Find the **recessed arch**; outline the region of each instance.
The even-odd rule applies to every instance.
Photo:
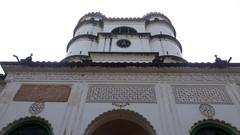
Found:
[[[137,130],[139,130],[142,134],[143,135],[156,135],[156,131],[155,130],[148,120],[138,113],[133,111],[123,109],[119,109],[117,110],[112,110],[104,113],[95,118],[88,126],[85,131],[83,135],[94,135],[98,132],[102,131],[101,127],[102,128],[108,128],[106,127],[117,128],[113,126],[116,125],[120,128],[116,129],[119,132],[128,132],[135,130],[135,132],[127,133],[124,134],[129,135],[134,135],[140,132],[136,131]],[[120,129],[122,126],[126,127],[129,129],[124,128],[124,130]],[[109,132],[113,133],[117,131],[113,131],[114,129],[113,130]],[[118,125],[123,125],[121,126]]]
[[[1,130],[0,135],[24,135],[28,133],[34,134],[39,133],[42,135],[53,135],[53,132],[51,124],[46,120],[40,117],[32,116],[30,117],[21,118],[17,120],[16,120],[9,124]]]
[[[228,123],[224,122],[226,121],[222,121],[215,119],[206,119],[199,121],[192,126],[190,131],[190,135],[203,135],[207,134],[212,135],[239,135],[240,133],[237,129],[237,128],[232,126]]]
[[[134,34],[138,32],[134,29],[134,28],[126,26],[123,26],[115,28],[111,31],[111,33],[116,34]]]

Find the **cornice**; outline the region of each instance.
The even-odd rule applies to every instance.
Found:
[[[91,71],[97,71],[101,72],[105,70],[106,69],[109,71],[122,71],[126,72],[126,69],[131,69],[135,72],[143,72],[141,71],[148,72],[166,72],[175,73],[180,72],[191,73],[191,72],[195,73],[199,72],[208,73],[240,73],[240,63],[230,63],[223,68],[217,67],[219,66],[214,63],[132,63],[114,62],[110,63],[106,62],[86,62],[88,63],[80,62],[65,63],[57,62],[32,62],[28,64],[25,64],[17,62],[0,62],[1,65],[5,72],[5,73],[13,71],[24,71],[28,72],[35,71],[69,71],[67,72],[84,71],[88,72]]]

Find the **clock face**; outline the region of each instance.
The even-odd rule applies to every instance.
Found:
[[[132,43],[128,40],[126,39],[122,39],[117,41],[117,45],[122,48],[126,48],[130,46],[131,44]]]

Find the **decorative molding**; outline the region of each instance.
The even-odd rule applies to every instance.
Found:
[[[91,73],[87,72],[54,72],[55,71],[49,72],[13,72],[7,76],[6,80],[15,81],[31,81],[29,82],[36,81],[66,81],[93,80],[111,80],[122,81],[120,80],[129,81],[134,80],[143,81],[167,81],[176,82],[174,81],[188,82],[197,81],[197,82],[201,81],[210,82],[210,81],[215,82],[229,81],[234,82],[239,82],[240,78],[240,74],[232,73],[179,73],[150,73],[134,73],[135,71],[139,69],[134,68],[134,71],[131,73],[133,69],[131,68],[122,70],[123,72],[129,71],[128,73],[124,73],[120,72],[116,73],[110,73],[108,72],[114,69],[106,69],[106,72],[100,72],[102,73],[92,71]],[[166,72],[172,68],[168,68]],[[152,72],[154,72],[155,69],[152,69]],[[73,70],[75,69],[70,69]]]
[[[199,110],[203,116],[206,116],[207,118],[211,118],[215,115],[215,111],[214,107],[208,104],[200,104],[199,109]]]
[[[39,114],[40,113],[44,110],[45,106],[44,102],[34,102],[29,108],[29,112],[33,115]]]
[[[119,103],[157,103],[154,85],[149,85],[143,84],[145,85],[139,84],[90,84],[89,87],[87,96],[87,100],[86,102],[108,103],[116,102]]]
[[[69,86],[61,85],[22,85],[18,91],[14,98],[14,101],[32,101],[39,102],[37,101],[46,102],[67,102],[70,94],[71,89]]]
[[[150,63],[154,59],[156,54],[154,53],[145,54],[131,53],[90,53],[90,55],[92,59],[93,62],[146,62]]]
[[[197,104],[201,103],[222,104],[233,104],[233,103],[228,94],[226,90],[225,86],[221,85],[173,85],[172,87],[175,98],[176,103],[179,104]]]

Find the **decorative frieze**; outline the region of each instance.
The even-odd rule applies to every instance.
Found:
[[[70,94],[70,90],[71,90],[69,86],[61,85],[22,85],[18,91],[14,98],[14,101],[30,101],[53,102],[67,102]]]
[[[136,81],[134,80],[143,81],[172,81],[170,82],[177,81],[208,81],[206,82],[212,81],[216,82],[217,81],[231,81],[235,82],[240,80],[240,74],[229,74],[213,73],[209,74],[199,73],[146,73],[139,71],[141,73],[131,73],[131,71],[137,72],[135,71],[139,70],[135,68],[128,68],[130,69],[125,69],[122,71],[129,71],[129,73],[111,73],[107,72],[115,69],[105,69],[109,71],[98,73],[100,72],[90,72],[92,73],[86,72],[34,72],[15,72],[14,74],[10,74],[7,76],[7,80],[18,81],[67,81],[94,80],[110,80],[114,81],[127,80],[132,81],[130,80]],[[150,70],[153,72],[154,70],[155,69]],[[169,70],[171,69],[167,69],[165,70]]]
[[[89,85],[87,98],[87,102],[107,103],[157,103],[156,98],[154,85],[134,84],[91,84],[93,85]]]
[[[228,94],[226,90],[225,86],[221,85],[176,85],[172,86],[175,99],[176,103],[181,104],[194,104],[203,103],[220,104],[233,104],[233,103]]]

